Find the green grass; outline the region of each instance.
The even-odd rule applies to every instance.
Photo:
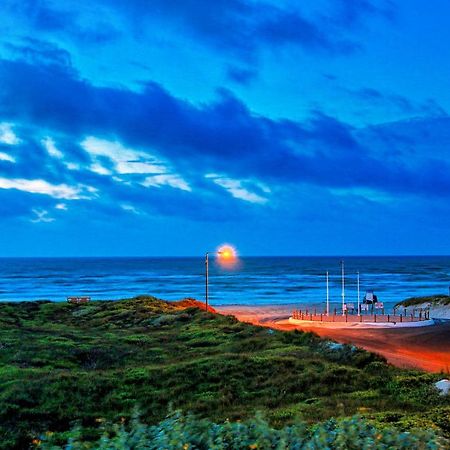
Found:
[[[164,420],[171,406],[216,422],[246,420],[262,410],[270,425],[277,428],[303,421],[312,424],[334,417],[345,417],[360,413],[379,426],[395,425],[405,430],[420,426],[433,429],[450,436],[449,422],[441,418],[450,416],[450,400],[438,395],[432,387],[439,375],[400,370],[387,365],[382,358],[350,346],[331,349],[326,341],[310,333],[294,332],[286,333],[241,323],[232,317],[217,315],[194,308],[186,309],[148,296],[114,302],[94,302],[83,305],[44,302],[0,303],[0,445],[4,448],[25,448],[46,430],[62,441],[77,420],[87,439],[97,439],[99,426],[103,421],[128,421],[137,406],[144,422],[151,425]]]
[[[433,295],[435,296],[412,297],[404,300],[396,304],[396,306],[403,306],[405,307],[419,305],[425,303],[430,303],[435,306],[446,305],[450,305],[450,296],[446,295]]]

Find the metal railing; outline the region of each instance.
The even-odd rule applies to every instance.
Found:
[[[298,320],[328,322],[367,322],[392,323],[415,322],[429,320],[429,309],[404,308],[403,310],[393,308],[393,314],[387,313],[386,315],[385,309],[368,311],[360,311],[360,313],[354,310],[346,311],[343,313],[336,308],[327,315],[325,311],[319,311],[315,308],[310,309],[307,308],[303,309],[294,309],[291,318]]]

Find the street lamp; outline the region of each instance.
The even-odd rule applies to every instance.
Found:
[[[209,254],[215,254],[220,255],[224,253],[221,251],[215,251],[213,252],[206,252],[205,255],[205,303],[206,307],[205,308],[207,312],[208,310],[208,304],[209,274]]]
[[[223,259],[222,263],[226,265],[234,264],[236,261],[236,253],[233,247],[226,245],[219,247],[219,250],[215,251],[206,252],[205,255],[205,308],[208,312],[208,305],[209,283],[209,255],[214,254],[219,256]]]
[[[344,260],[342,260],[341,263],[341,267],[342,285],[342,290],[341,294],[342,298],[342,313],[343,317],[345,314],[345,310],[344,312],[345,306],[345,279],[344,264]]]

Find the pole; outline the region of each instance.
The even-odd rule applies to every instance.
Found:
[[[344,309],[345,305],[345,281],[344,266],[344,262],[342,259],[341,263],[342,279],[342,315],[345,315]]]
[[[329,273],[327,270],[326,275],[326,313],[328,317],[329,315]]]
[[[208,288],[209,264],[208,257],[209,253],[207,252],[205,256],[205,308],[207,312],[208,310]]]
[[[358,303],[358,317],[360,314],[360,274],[358,270],[357,275],[357,287]]]
[[[222,255],[223,253],[222,251],[214,252],[210,251],[212,252],[206,252],[205,255],[205,307],[207,312],[208,310],[208,304],[209,284],[209,254],[212,253],[216,255]]]

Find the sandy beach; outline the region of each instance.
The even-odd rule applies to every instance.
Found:
[[[379,327],[374,328],[336,327],[324,327],[317,323],[305,323],[300,325],[289,323],[288,319],[292,311],[292,305],[281,305],[258,307],[234,305],[215,308],[221,313],[233,315],[242,321],[287,331],[297,329],[314,332],[319,335],[343,343],[350,343],[383,356],[392,364],[400,367],[415,368],[432,372],[443,372],[447,374],[450,372],[450,322],[436,325],[421,327],[383,328]]]

